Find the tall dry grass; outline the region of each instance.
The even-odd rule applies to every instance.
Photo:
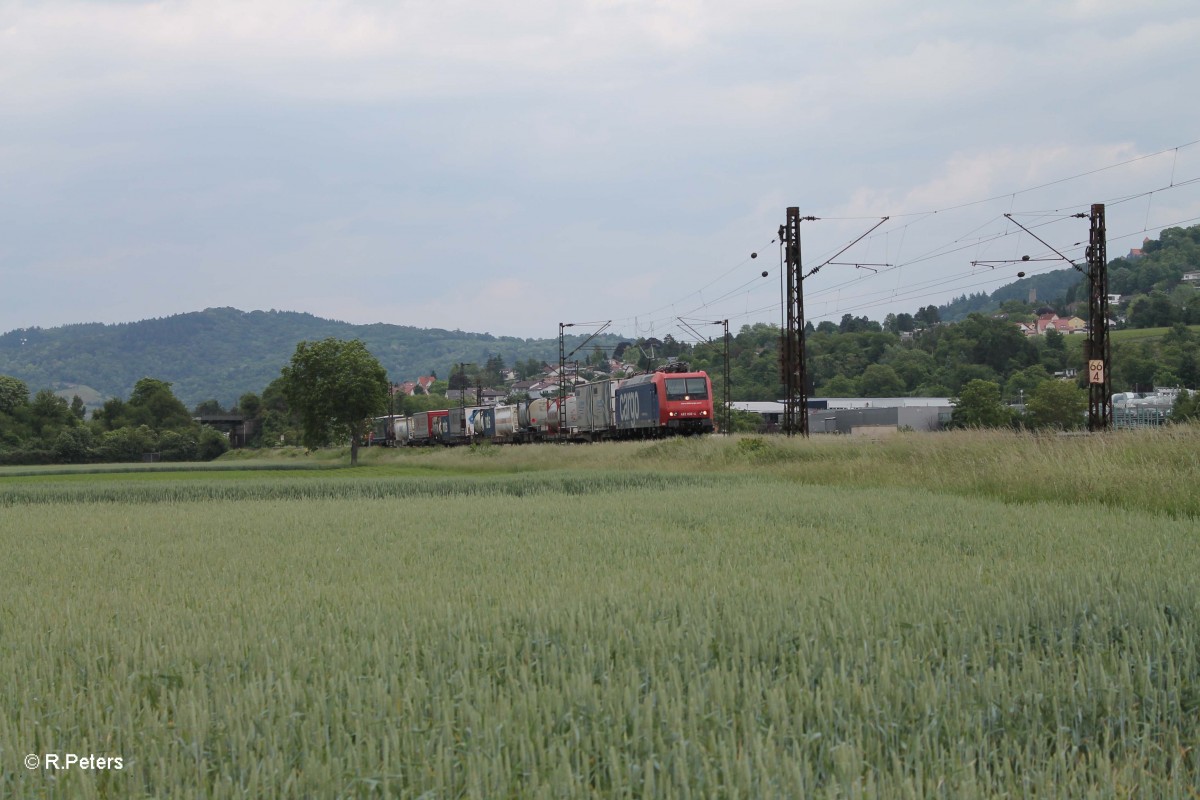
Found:
[[[901,434],[878,440],[843,436],[819,435],[806,439],[771,436],[696,437],[647,442],[576,445],[543,444],[514,447],[487,446],[407,450],[371,449],[361,459],[381,474],[411,470],[411,474],[484,474],[568,471],[768,474],[804,483],[837,486],[916,488],[964,496],[988,497],[1015,504],[1043,501],[1087,504],[1189,517],[1200,515],[1200,425],[1098,434],[1058,435],[986,430]]]

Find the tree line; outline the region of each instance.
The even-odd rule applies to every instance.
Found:
[[[69,403],[46,388],[31,397],[24,381],[0,375],[0,463],[73,463],[142,461],[148,454],[161,461],[209,460],[229,448],[227,436],[195,420],[206,415],[235,414],[246,420],[247,447],[350,443],[352,464],[373,416],[447,408],[446,390],[453,386],[496,385],[506,370],[502,357],[494,356],[479,365],[451,367],[448,380],[436,380],[428,394],[411,396],[393,393],[385,370],[361,340],[300,341],[289,363],[261,393],[247,392],[228,410],[212,399],[188,410],[162,379],[141,378],[128,399],[111,398],[88,419],[78,396]],[[806,336],[813,396],[944,396],[956,399],[955,426],[1069,428],[1081,426],[1087,401],[1082,378],[1064,381],[1053,375],[1083,357],[1057,332],[1027,338],[1009,320],[973,314],[959,324],[934,326],[910,337],[863,318],[845,316],[839,325],[810,326]],[[1114,347],[1114,387],[1121,391],[1143,379],[1150,382],[1199,377],[1200,335],[1178,322],[1164,337]],[[746,325],[729,342],[732,400],[779,399],[784,391],[780,383],[778,325]],[[640,369],[651,369],[666,361],[683,360],[711,374],[716,399],[723,396],[725,346],[722,340],[686,343],[667,336],[662,339],[641,339],[620,349]],[[605,378],[612,353],[598,346],[578,364],[581,380]],[[1197,417],[1197,396],[1182,391],[1172,418],[1180,421]],[[518,373],[542,373],[543,363],[528,361]],[[735,419],[735,430],[753,425],[748,417]],[[510,403],[524,397],[514,392]]]
[[[214,459],[229,449],[228,439],[218,431],[195,422],[187,409],[172,393],[170,383],[152,378],[143,378],[137,382],[128,400],[110,399],[87,420],[83,401],[76,395],[70,403],[47,389],[41,389],[31,397],[27,384],[9,375],[0,375],[0,464],[111,463],[143,461],[146,457],[163,461],[201,461]]]
[[[233,409],[225,409],[213,400],[202,402],[191,411],[174,395],[170,382],[148,377],[137,381],[128,399],[111,398],[87,418],[85,406],[77,395],[70,403],[46,388],[31,396],[26,383],[14,377],[0,374],[0,464],[66,464],[138,462],[146,460],[173,462],[212,460],[229,450],[229,435],[199,421],[206,416],[240,416],[252,432],[246,443],[250,446],[278,444],[304,444],[310,447],[348,441],[352,444],[352,464],[357,462],[357,446],[371,417],[386,410],[389,386],[385,371],[360,340],[342,341],[331,337],[318,342],[299,342],[290,362],[260,395],[246,392]],[[423,403],[438,405],[432,396]]]

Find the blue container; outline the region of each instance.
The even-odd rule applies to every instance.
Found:
[[[655,428],[659,426],[659,404],[656,388],[652,382],[639,383],[631,385],[632,382],[627,382],[615,391],[617,430],[624,430],[647,428]]]

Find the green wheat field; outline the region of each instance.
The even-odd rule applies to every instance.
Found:
[[[238,457],[192,470],[8,469],[0,482],[0,797],[129,798],[809,798],[1200,798],[1200,427],[1125,434],[1039,437],[1004,433],[902,434],[886,440],[718,437],[646,443],[367,452],[363,468],[347,470],[342,452]],[[121,770],[26,768],[25,758],[58,753],[121,757]]]

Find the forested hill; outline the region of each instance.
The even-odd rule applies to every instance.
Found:
[[[1021,279],[1000,287],[989,294],[981,293],[960,296],[949,303],[938,307],[939,317],[944,322],[959,322],[972,313],[987,313],[997,311],[1006,300],[1028,301],[1032,292],[1035,304],[1040,303],[1053,305],[1066,302],[1068,298],[1074,298],[1075,290],[1084,278],[1083,273],[1069,267]]]
[[[302,313],[216,308],[126,324],[79,324],[53,328],[20,329],[0,335],[0,372],[24,380],[30,387],[64,389],[79,386],[91,387],[104,396],[127,397],[138,380],[148,376],[171,382],[175,393],[189,407],[209,398],[230,406],[244,392],[259,392],[278,376],[300,340],[361,338],[387,370],[392,381],[411,380],[434,372],[444,379],[457,362],[483,363],[491,356],[500,355],[507,365],[532,358],[557,362],[558,339],[528,339],[387,324],[355,325]],[[613,346],[621,339],[602,335],[599,344]],[[587,335],[568,338],[569,350]]]

